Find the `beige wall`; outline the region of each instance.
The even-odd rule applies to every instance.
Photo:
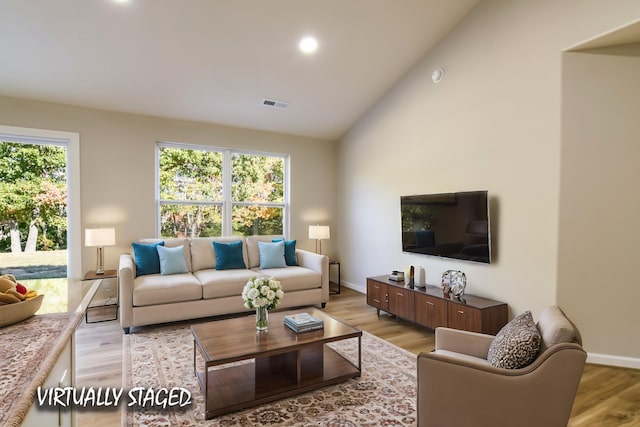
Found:
[[[640,358],[640,342],[637,329],[640,324],[640,311],[637,306],[640,295],[640,279],[635,269],[640,257],[640,193],[637,188],[640,181],[640,43],[617,48],[603,49],[580,53],[572,52],[563,55],[563,130],[558,269],[558,302],[572,313],[575,321],[583,327],[584,340],[591,352],[598,354],[611,354],[626,358]]]
[[[561,127],[561,53],[563,49],[640,17],[640,2],[564,1],[483,1],[349,131],[339,145],[339,180],[341,192],[338,206],[340,254],[343,276],[350,286],[364,290],[366,276],[385,274],[412,264],[426,267],[428,283],[437,284],[444,269],[462,269],[468,277],[468,292],[505,301],[509,304],[511,316],[530,309],[536,317],[544,306],[557,302]],[[406,254],[401,252],[399,196],[407,194],[475,190],[487,189],[492,200],[494,263],[489,266]],[[431,82],[431,71],[442,66],[446,73],[439,85]],[[570,305],[569,315],[578,314]]]
[[[290,237],[298,240],[298,247],[314,250],[314,242],[308,239],[308,224],[317,222],[332,225],[336,196],[336,142],[214,125],[74,107],[5,97],[0,97],[0,125],[78,132],[80,136],[81,186],[81,229],[111,225],[115,227],[117,246],[105,248],[105,268],[116,268],[119,254],[128,251],[132,240],[156,234],[155,215],[154,161],[156,141],[167,141],[290,154],[291,202]],[[82,271],[95,270],[95,248],[82,248]],[[330,241],[323,245],[324,253],[332,250]]]

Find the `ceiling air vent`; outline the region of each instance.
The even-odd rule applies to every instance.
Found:
[[[262,105],[266,107],[274,108],[279,109],[285,109],[290,105],[286,102],[269,99],[264,98],[262,102]]]

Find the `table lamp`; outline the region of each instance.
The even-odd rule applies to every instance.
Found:
[[[321,240],[330,239],[330,226],[310,225],[309,228],[309,239],[316,239],[316,253],[322,254]]]
[[[110,246],[115,245],[115,228],[100,228],[98,229],[85,229],[85,247],[97,247],[97,262],[96,275],[104,274],[104,246]]]

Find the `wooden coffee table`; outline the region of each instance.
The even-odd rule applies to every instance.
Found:
[[[269,331],[257,332],[255,326],[255,315],[209,322],[190,326],[194,339],[194,370],[205,397],[205,419],[302,393],[361,375],[361,331],[349,326],[318,309],[311,307],[292,311],[269,313]],[[283,320],[286,314],[306,312],[323,320],[325,329],[297,334],[284,325]],[[358,338],[358,358],[357,365],[325,344],[350,338]],[[198,364],[198,355],[205,361]]]

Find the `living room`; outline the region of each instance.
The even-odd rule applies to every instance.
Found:
[[[297,239],[299,247],[313,251],[315,242],[306,238],[310,223],[331,225],[331,239],[323,242],[324,253],[341,261],[342,285],[364,293],[366,278],[414,265],[425,267],[427,282],[436,285],[445,269],[463,269],[468,279],[467,292],[509,303],[509,318],[529,309],[537,316],[545,305],[559,304],[580,327],[590,362],[640,369],[640,346],[635,328],[640,318],[633,301],[640,295],[633,271],[638,233],[635,225],[640,203],[634,195],[639,151],[633,143],[639,129],[632,112],[638,108],[638,38],[616,38],[627,25],[635,29],[640,15],[639,2],[573,1],[479,1],[389,90],[380,96],[346,132],[336,137],[305,136],[236,126],[137,114],[39,99],[36,90],[20,97],[3,84],[0,99],[0,125],[67,132],[79,134],[80,192],[74,247],[82,261],[70,270],[70,293],[80,300],[78,283],[84,272],[95,268],[95,249],[82,247],[81,231],[89,227],[114,226],[117,245],[106,249],[105,265],[115,269],[120,254],[129,251],[132,240],[156,236],[155,149],[159,141],[289,154],[291,211],[288,237]],[[492,264],[482,265],[408,254],[401,252],[399,200],[402,195],[477,190],[488,190],[491,202]],[[442,68],[445,74],[438,84],[432,82],[432,70]],[[604,35],[618,29],[609,40]],[[12,81],[0,73],[0,81]]]

